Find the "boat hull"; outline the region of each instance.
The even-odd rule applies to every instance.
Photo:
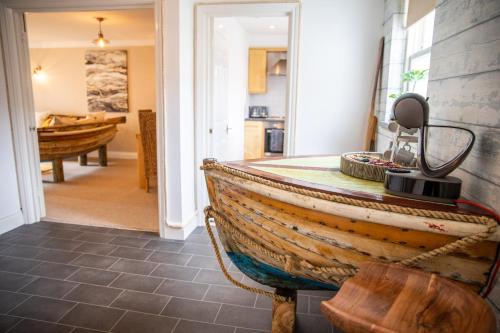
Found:
[[[49,132],[39,132],[38,136],[40,156],[40,161],[49,161],[82,155],[98,149],[98,148],[107,144],[114,138],[117,132],[117,126],[114,124],[110,124],[93,128],[80,130]]]
[[[215,220],[220,240],[233,263],[244,273],[258,282],[272,287],[292,289],[337,289],[363,262],[376,261],[387,263],[398,262],[441,247],[458,239],[461,228],[453,234],[436,232],[433,219],[419,220],[418,216],[399,214],[402,220],[401,225],[387,221],[374,222],[376,214],[367,208],[344,205],[296,193],[248,180],[214,169],[206,169],[205,174],[212,211],[218,216]],[[464,249],[416,263],[413,267],[438,274],[463,283],[478,292],[485,286],[496,257],[499,243],[495,240],[487,240]],[[425,230],[425,223],[430,223]]]

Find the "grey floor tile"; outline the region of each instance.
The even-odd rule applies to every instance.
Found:
[[[173,333],[234,333],[234,327],[198,322],[183,320],[182,319],[175,329]]]
[[[248,277],[242,273],[241,274],[243,277],[241,281],[244,284],[253,287],[259,288],[267,291],[274,292],[275,289],[266,285],[261,284]],[[234,273],[231,273],[232,276],[234,276]]]
[[[62,297],[71,290],[78,285],[77,283],[66,281],[47,278],[38,278],[20,290],[20,292],[41,296],[51,297],[56,298],[60,298]]]
[[[20,323],[17,324],[14,328],[9,331],[9,333],[13,332],[14,333],[34,333],[32,332],[41,333],[67,333],[72,331],[73,327],[69,326],[52,323],[45,322],[41,321],[27,319],[23,319]]]
[[[161,314],[171,317],[193,320],[205,322],[213,322],[219,310],[221,305],[217,303],[184,299],[173,297],[169,302]]]
[[[74,240],[64,239],[55,238],[51,238],[44,242],[39,245],[40,246],[46,248],[60,250],[71,251],[79,246],[84,242]]]
[[[14,245],[11,244],[9,243],[2,243],[0,240],[0,252]]]
[[[107,234],[90,232],[85,232],[75,239],[88,242],[99,243],[107,243],[109,242],[117,236]]]
[[[215,322],[215,323],[246,328],[265,330],[270,330],[272,318],[271,310],[258,309],[238,306],[223,304]]]
[[[154,315],[146,314],[135,312],[127,312],[114,328],[113,327],[112,332],[119,333],[170,333],[174,327],[178,320],[171,318]]]
[[[318,297],[314,296],[310,296],[309,299],[309,313],[311,314],[322,315],[322,313],[320,309],[320,305],[322,301],[328,300],[331,298]]]
[[[35,279],[35,277],[18,274],[7,272],[0,272],[0,290],[12,291],[16,291],[22,287],[26,285]]]
[[[52,231],[51,231],[47,234],[44,236],[51,237],[65,239],[73,239],[77,237],[83,233],[81,231],[66,229],[57,229]]]
[[[196,282],[212,284],[225,285],[232,285],[232,283],[228,280],[226,278],[222,272],[220,271],[206,269],[202,269],[198,275],[196,277],[194,281]],[[243,275],[238,273],[231,273],[232,277],[238,281],[242,281]]]
[[[0,257],[0,270],[3,271],[18,273],[24,273],[28,271],[40,263],[41,262],[33,260],[27,259],[18,258],[10,257]]]
[[[40,248],[36,247],[21,245],[13,245],[1,251],[0,250],[0,255],[10,256],[15,257],[30,258],[34,258],[41,253],[42,250]]]
[[[188,262],[191,257],[191,255],[185,254],[181,254],[169,252],[163,252],[155,251],[148,259],[148,261],[159,263],[170,264],[178,265],[183,266]]]
[[[120,229],[112,228],[108,233],[117,236],[124,236],[128,237],[139,238],[139,237],[142,233],[141,231],[135,230]]]
[[[214,251],[211,245],[206,245],[194,243],[185,243],[184,247],[182,248],[180,252],[183,253],[194,254],[208,256],[215,256]]]
[[[175,265],[161,264],[150,274],[153,276],[158,276],[173,279],[188,281],[192,281],[198,273],[199,269],[195,268],[176,266]]]
[[[50,262],[63,263],[67,264],[68,263],[76,258],[81,255],[81,253],[64,251],[56,250],[44,250],[41,254],[36,257],[36,259],[37,259]]]
[[[141,261],[128,259],[120,259],[107,269],[110,270],[143,275],[149,275],[158,265],[157,263]]]
[[[92,285],[85,284],[81,284],[74,289],[68,294],[63,298],[65,299],[78,302],[101,305],[105,306],[108,305],[115,300],[122,291],[121,289],[112,288],[108,287]]]
[[[10,242],[16,244],[22,245],[37,246],[42,243],[46,241],[49,237],[33,235],[29,235],[23,234],[25,235],[19,235],[12,239]]]
[[[11,315],[53,322],[56,322],[76,304],[76,303],[68,301],[36,296],[33,296],[14,309],[9,314]]]
[[[28,274],[47,277],[60,279],[64,279],[66,278],[78,270],[78,267],[65,264],[54,263],[46,262],[42,262],[26,273]]]
[[[128,237],[118,236],[109,242],[112,244],[130,247],[136,247],[141,248],[149,242],[149,240],[132,237]]]
[[[79,303],[73,309],[62,318],[59,322],[63,324],[72,325],[87,328],[98,330],[106,331],[110,330],[121,317],[124,312],[123,310],[99,306],[83,304]]]
[[[210,244],[210,239],[208,235],[209,234],[193,234],[193,233],[184,241],[187,243],[194,243],[203,244],[205,245]]]
[[[117,246],[108,244],[95,243],[89,242],[84,242],[83,244],[78,247],[74,249],[74,251],[92,254],[99,255],[107,255],[115,249],[117,248]]]
[[[89,329],[76,327],[71,333],[103,333],[103,331],[100,331]]]
[[[113,287],[132,290],[151,293],[156,290],[156,288],[160,285],[163,280],[161,278],[138,275],[135,275],[123,273],[120,277],[115,280],[110,286]]]
[[[27,295],[5,291],[0,291],[0,313],[6,313],[8,312],[25,300],[30,296]]]
[[[19,318],[6,315],[0,315],[0,332],[6,332],[11,328],[17,324],[21,319]]]
[[[262,295],[257,295],[257,299],[255,305],[256,308],[268,309],[272,309],[272,299],[269,297]],[[309,305],[307,304],[306,304],[307,306]],[[307,311],[306,312],[307,314]]]
[[[161,251],[173,252],[177,252],[181,250],[184,245],[183,243],[179,242],[170,241],[162,240],[150,240],[143,248]]]
[[[212,257],[193,255],[192,257],[187,264],[187,266],[194,267],[209,269],[216,270],[220,270],[220,267],[218,262],[216,258]],[[230,260],[225,259],[224,262],[226,268],[229,268],[231,264]]]
[[[88,268],[81,268],[73,274],[66,279],[78,282],[94,284],[99,285],[107,285],[117,278],[120,273],[116,272],[112,272],[103,270]]]
[[[324,317],[320,316],[307,315],[303,314],[298,314],[296,318],[296,326],[295,333],[307,333],[311,332],[324,333],[332,333],[332,326]]]
[[[146,313],[159,314],[165,306],[170,299],[170,296],[165,296],[147,293],[138,292],[126,290],[110,305],[113,307]]]
[[[108,255],[109,256],[113,256],[123,258],[140,260],[144,260],[153,252],[150,250],[146,250],[137,248],[127,247],[122,247],[120,246]]]
[[[244,328],[237,328],[235,332],[236,333],[257,333],[268,332],[270,331],[256,330]]]
[[[176,280],[172,280],[166,279],[158,289],[155,293],[166,295],[192,299],[201,300],[204,296],[210,285],[206,284],[195,283],[184,281]]]
[[[204,299],[205,301],[209,301],[244,306],[253,307],[256,299],[256,294],[242,289],[241,288],[211,285]]]
[[[117,258],[111,257],[101,256],[90,254],[82,254],[82,255],[71,262],[72,266],[73,265],[96,268],[101,269],[105,269],[109,267],[119,259]]]
[[[201,227],[197,227],[193,230],[192,234],[203,234],[205,231],[205,227],[199,226]]]

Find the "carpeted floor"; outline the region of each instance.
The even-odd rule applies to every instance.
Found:
[[[151,231],[158,231],[158,212],[156,188],[154,188],[147,194],[144,189],[139,188],[137,174],[136,160],[114,159],[108,159],[108,167],[100,167],[95,160],[89,159],[89,166],[79,166],[78,161],[64,161],[65,183],[49,183],[52,179],[52,173],[43,173],[47,220],[58,221],[75,224],[101,226],[125,229]]]

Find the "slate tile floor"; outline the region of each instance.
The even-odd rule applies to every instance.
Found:
[[[224,277],[219,269],[205,229],[199,228],[184,242],[161,240],[156,234],[113,229],[46,222],[23,226],[0,236],[0,332],[65,332],[82,333],[86,332],[149,333],[163,332],[186,333],[244,333],[269,332],[271,328],[271,300],[232,286]],[[322,300],[330,298],[333,293],[318,291],[299,291],[297,310],[297,332],[330,333],[336,331],[320,314],[319,305]],[[226,256],[225,260],[235,278],[248,284],[258,285],[243,275]]]

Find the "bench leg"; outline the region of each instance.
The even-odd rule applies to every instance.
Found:
[[[105,145],[99,147],[99,165],[102,166],[107,166],[107,146]]]
[[[80,166],[87,166],[87,154],[83,154],[79,156],[79,162]]]
[[[64,177],[63,164],[62,159],[54,159],[56,160],[52,161],[53,169],[53,182],[55,183],[64,182]]]
[[[293,333],[295,327],[296,309],[297,291],[292,289],[285,289],[277,288],[274,294],[290,298],[290,302],[280,302],[276,300],[273,300],[272,311],[272,333]]]

